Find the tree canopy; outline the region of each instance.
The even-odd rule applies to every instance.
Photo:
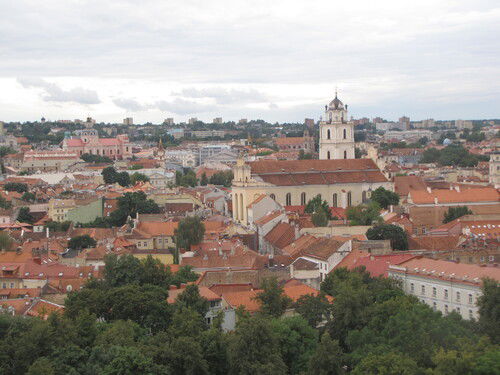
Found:
[[[202,241],[205,231],[205,227],[203,223],[199,217],[195,216],[193,217],[187,217],[179,222],[178,228],[175,231],[175,237],[177,248],[185,249],[190,250],[192,245],[198,244]]]
[[[393,192],[382,187],[378,188],[372,192],[371,196],[371,200],[379,204],[381,208],[387,209],[390,205],[397,206],[399,203],[399,195]]]
[[[363,204],[356,206],[349,207],[346,211],[346,216],[352,226],[364,226],[376,224],[380,223],[383,220],[380,216],[380,207],[378,203],[374,202],[370,202],[369,204]]]
[[[391,245],[394,250],[408,250],[408,241],[406,232],[400,227],[395,225],[389,224],[381,224],[367,230],[366,235],[369,240],[391,240]]]
[[[473,214],[473,212],[466,206],[459,206],[457,207],[449,207],[449,208],[446,213],[445,211],[443,222],[444,224],[452,221],[460,217],[467,215]]]

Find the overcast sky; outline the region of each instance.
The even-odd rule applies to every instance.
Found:
[[[340,99],[349,105],[351,115],[357,118],[380,116],[393,120],[405,114],[416,120],[426,118],[445,119],[500,118],[500,1],[463,0],[383,0],[315,1],[161,0],[16,0],[0,2],[0,121],[35,120],[44,116],[50,120],[83,118],[89,115],[99,121],[119,122],[130,115],[137,124],[148,121],[158,123],[169,116],[180,122],[194,116],[205,121],[220,116],[227,120],[261,118],[268,121],[302,121],[306,117],[318,118],[338,87]]]

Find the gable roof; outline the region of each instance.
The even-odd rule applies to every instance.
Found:
[[[414,204],[435,204],[435,199],[437,199],[437,203],[457,203],[480,202],[499,202],[500,198],[499,192],[493,188],[486,187],[484,188],[462,189],[461,191],[446,189],[435,189],[430,192],[426,190],[410,190],[409,194]]]
[[[295,240],[295,227],[289,224],[284,222],[277,225],[269,232],[268,232],[264,238],[272,245],[278,249],[282,249],[287,246]]]

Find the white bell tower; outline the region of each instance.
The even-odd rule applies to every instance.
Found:
[[[348,121],[348,116],[347,105],[345,105],[338,99],[336,91],[335,97],[325,108],[325,116],[324,120],[320,122],[320,132],[319,159],[325,160],[332,159],[355,159],[354,128],[353,123]]]

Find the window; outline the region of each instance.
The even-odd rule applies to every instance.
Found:
[[[436,311],[437,309],[437,304],[435,301],[433,304],[433,310]]]
[[[351,207],[352,203],[352,193],[349,191],[347,194],[347,206],[350,207]]]
[[[347,137],[347,130],[345,129],[343,129],[343,139],[346,139]]]
[[[366,191],[362,191],[362,201],[364,204],[367,200],[367,193]]]
[[[336,193],[334,193],[333,196],[332,201],[332,205],[333,207],[337,207],[338,205],[338,197]]]
[[[307,193],[303,192],[301,194],[301,205],[306,205],[306,194]]]
[[[347,159],[347,151],[344,151],[344,159]]]
[[[331,139],[331,132],[329,128],[327,131],[327,139]]]
[[[444,289],[444,299],[448,299],[448,290],[446,289]]]
[[[470,308],[469,313],[469,319],[473,319],[474,317],[473,312]]]
[[[495,258],[492,254],[490,257],[489,255],[489,261],[492,262],[496,259]]]
[[[458,308],[457,306],[456,311],[458,314],[461,314],[461,310],[459,306]]]
[[[460,297],[460,292],[456,292],[456,301],[459,302],[460,302],[460,299],[461,295]]]
[[[331,156],[330,151],[327,151],[327,159],[330,160],[331,158]]]
[[[275,198],[275,194],[270,194],[270,199],[271,197],[274,201],[276,197]]]
[[[445,305],[445,312],[447,315],[449,311],[448,310],[448,305]]]
[[[480,262],[484,262],[485,261],[485,257],[483,256],[480,257]]]
[[[414,283],[411,283],[410,287],[411,291],[412,294],[414,291]]]
[[[472,294],[469,294],[469,304],[472,304],[473,302],[473,298]]]
[[[421,288],[421,294],[424,295],[425,295],[425,285],[422,285]]]
[[[436,298],[437,291],[436,287],[433,287],[433,294],[432,292],[434,298],[435,296]]]
[[[291,193],[287,193],[286,196],[286,205],[289,206],[291,205]]]

